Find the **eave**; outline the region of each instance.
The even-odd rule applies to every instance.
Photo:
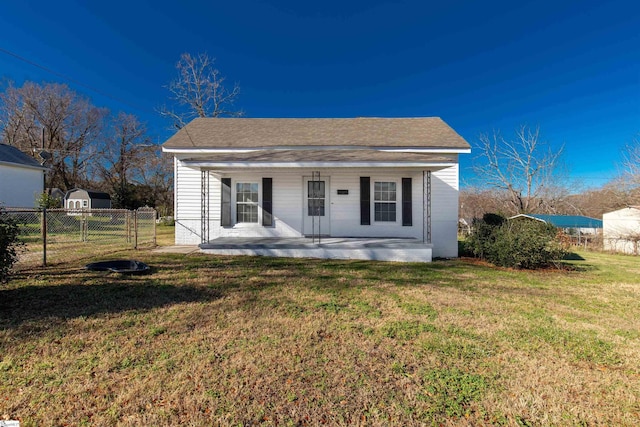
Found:
[[[470,154],[471,148],[424,147],[388,147],[384,146],[366,147],[340,146],[306,146],[302,147],[290,146],[266,147],[236,148],[201,148],[191,147],[187,148],[179,147],[168,147],[162,146],[163,152],[179,155],[199,154],[236,153],[247,153],[259,151],[314,151],[323,150],[330,151],[349,150],[376,151],[385,152],[408,153],[448,154]]]

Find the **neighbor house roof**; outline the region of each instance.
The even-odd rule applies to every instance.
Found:
[[[47,169],[41,165],[37,160],[21,151],[16,147],[4,144],[0,144],[0,163],[4,163],[9,164],[18,165],[31,168],[43,169]]]
[[[631,210],[636,210],[640,211],[640,205],[630,205],[630,206],[612,211],[607,212],[603,214],[603,216],[606,215],[619,212]]]
[[[432,148],[467,152],[471,146],[440,118],[436,117],[420,118],[245,118],[197,118],[188,124],[162,145],[165,150],[178,149],[191,149],[224,148],[231,149],[279,147],[395,147]]]
[[[68,191],[65,196],[65,199],[69,199],[73,192],[82,192],[86,193],[89,198],[94,199],[99,199],[110,200],[111,198],[109,194],[108,193],[90,190],[88,190],[80,188],[75,188],[73,189]]]
[[[559,215],[537,214],[519,214],[508,219],[521,218],[529,218],[534,219],[548,223],[558,228],[602,228],[603,224],[602,220],[597,219],[584,216],[570,215]]]

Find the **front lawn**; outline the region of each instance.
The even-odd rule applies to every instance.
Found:
[[[575,270],[535,272],[500,270],[465,260],[421,264],[156,254],[149,251],[131,251],[116,255],[136,258],[154,267],[150,275],[128,276],[82,271],[77,263],[24,272],[0,289],[0,418],[21,419],[21,426],[72,425],[524,425],[638,425],[640,421],[640,258],[584,253]]]

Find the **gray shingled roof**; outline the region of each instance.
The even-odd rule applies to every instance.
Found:
[[[45,169],[37,160],[30,156],[24,153],[17,148],[9,145],[4,144],[0,144],[0,162],[10,163],[18,165],[31,167],[36,168]]]
[[[82,192],[86,193],[89,198],[94,199],[99,199],[110,200],[111,198],[109,194],[105,192],[102,192],[93,190],[89,190],[81,188],[75,188],[70,190],[65,194],[65,198],[67,199],[71,198],[72,194],[77,192],[81,193]]]
[[[421,118],[326,118],[322,119],[292,118],[251,119],[247,118],[196,118],[162,145],[165,149],[180,148],[245,148],[314,146],[359,147],[410,147],[456,149],[469,149],[470,145],[440,118],[436,117]]]

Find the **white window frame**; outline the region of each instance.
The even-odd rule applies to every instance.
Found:
[[[233,213],[235,220],[234,224],[242,226],[258,226],[261,222],[261,211],[260,204],[261,192],[260,183],[256,181],[248,180],[236,180],[233,187],[234,188],[233,195],[234,211]],[[245,185],[247,184],[256,186],[257,201],[253,202],[239,201],[238,194],[239,193],[238,188],[241,185]],[[239,221],[239,212],[238,205],[247,205],[256,207],[256,221]]]
[[[373,215],[373,222],[381,224],[394,224],[398,222],[398,189],[400,188],[398,179],[382,178],[372,178],[371,190],[372,196],[372,205],[371,207]],[[393,183],[395,186],[395,200],[376,200],[376,183]],[[380,220],[376,219],[376,203],[387,203],[394,205],[395,220]]]

